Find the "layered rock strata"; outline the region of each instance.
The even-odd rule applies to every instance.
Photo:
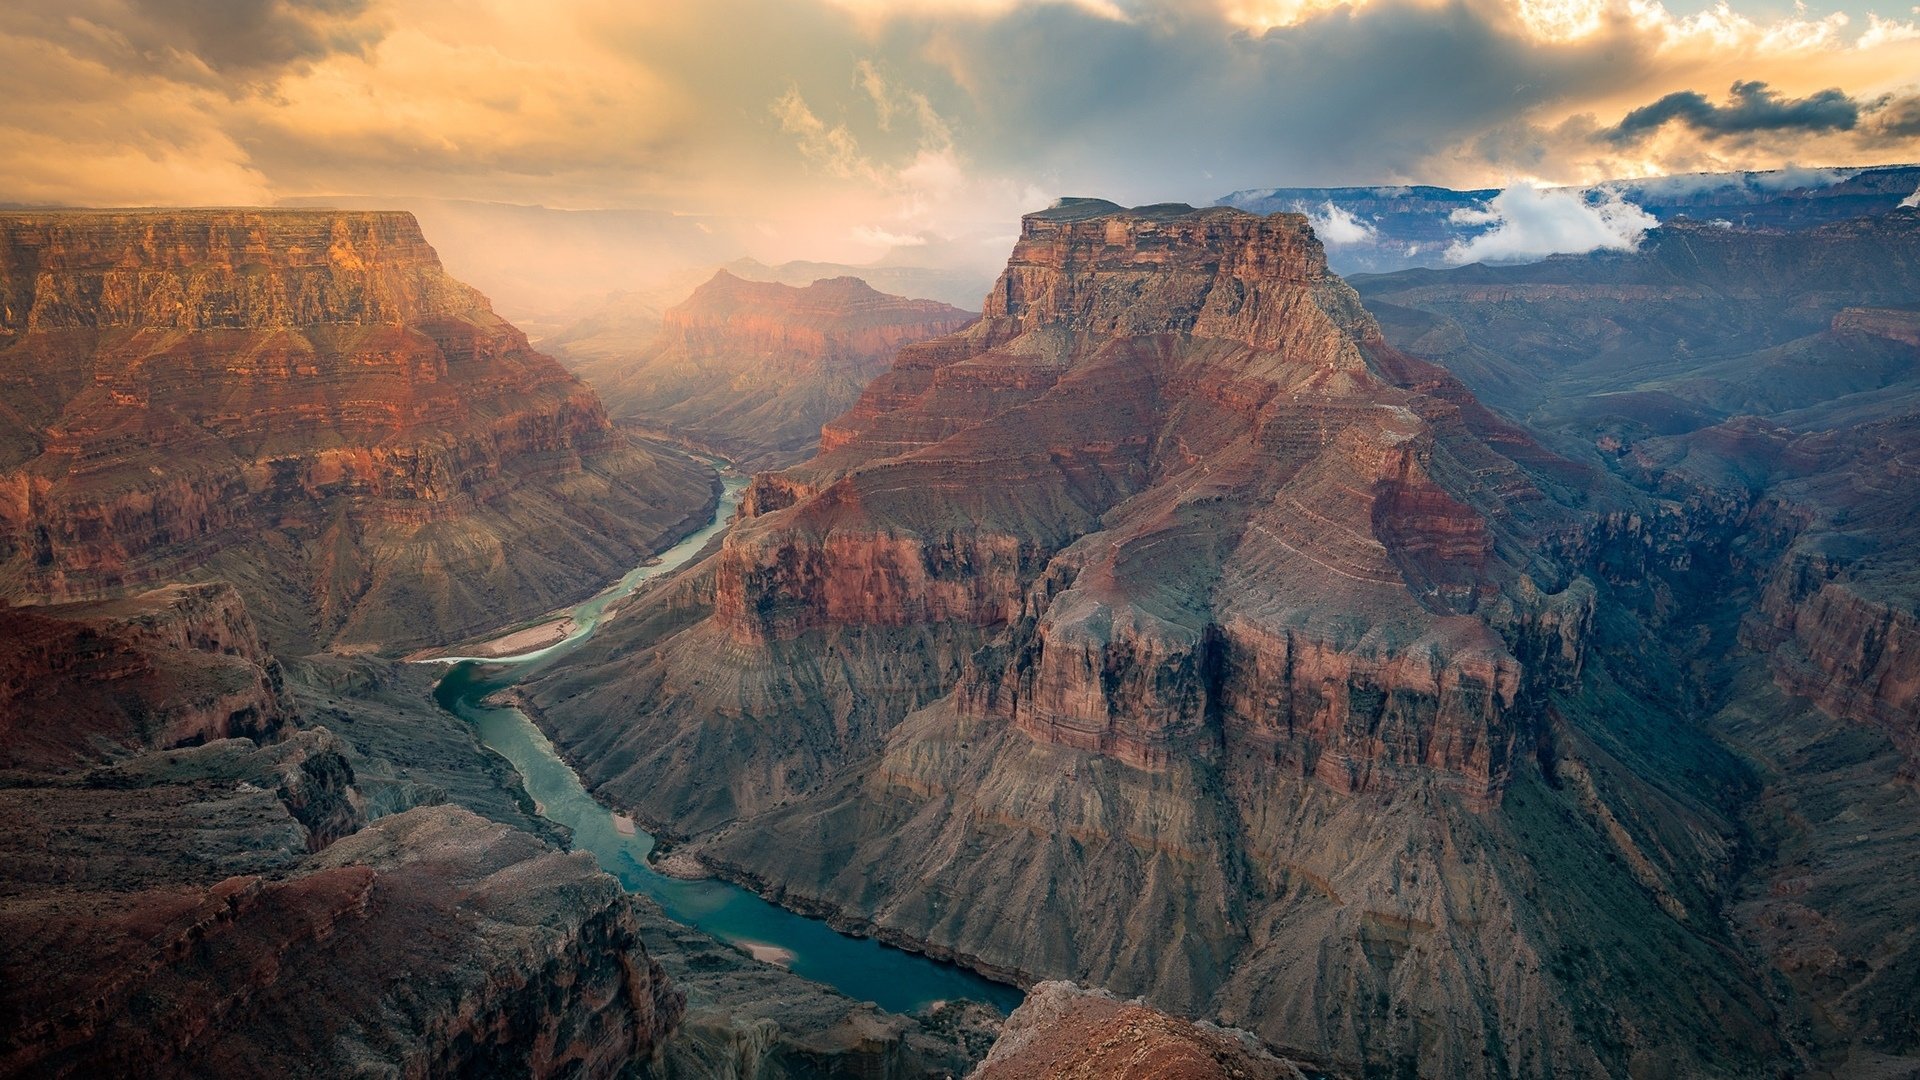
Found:
[[[1339,1071],[1502,1076],[1638,1070],[1678,1055],[1687,1070],[1740,1072],[1781,1052],[1717,913],[1737,834],[1719,807],[1677,784],[1683,768],[1739,786],[1737,762],[1691,741],[1664,760],[1636,749],[1685,705],[1593,648],[1639,648],[1631,624],[1601,623],[1612,576],[1587,574],[1608,520],[1642,520],[1643,502],[1603,476],[1558,458],[1483,407],[1449,373],[1391,348],[1298,216],[1070,201],[1031,216],[978,325],[909,348],[824,435],[816,459],[756,480],[722,549],[674,585],[642,598],[568,666],[529,687],[536,714],[602,795],[691,840],[688,850],[772,895],[859,929],[1009,974],[1076,978],[1190,1016],[1216,1017]],[[1599,718],[1636,692],[1649,695],[1625,741]],[[1660,990],[1624,1003],[1606,988],[1622,979]],[[1598,934],[1634,942],[1602,956],[1580,948]]]
[[[1904,928],[1915,916],[1907,874],[1920,824],[1912,779],[1920,765],[1920,567],[1915,465],[1920,453],[1920,337],[1912,299],[1920,293],[1920,212],[1905,208],[1790,235],[1767,230],[1664,226],[1637,252],[1367,279],[1361,288],[1397,343],[1438,360],[1572,455],[1586,455],[1663,500],[1658,517],[1618,531],[1608,546],[1622,584],[1635,580],[1649,624],[1662,629],[1648,652],[1684,657],[1675,673],[1695,700],[1676,730],[1706,733],[1751,764],[1753,777],[1731,790],[1749,793],[1723,809],[1744,833],[1737,873],[1726,882],[1743,949],[1763,958],[1782,993],[1780,1030],[1808,1075],[1898,1074],[1916,1068],[1911,979],[1920,947]],[[1628,556],[1676,541],[1685,571],[1662,581]],[[1624,728],[1638,703],[1624,703],[1608,726]],[[1704,790],[1691,772],[1676,778],[1685,789]],[[1619,542],[1637,530],[1645,544]]]
[[[117,600],[38,607],[0,608],[0,768],[101,760],[130,750],[274,733],[293,710],[278,661],[267,652],[238,592],[222,582],[191,586],[169,586]]]
[[[243,590],[279,645],[302,648],[333,642],[384,647],[451,639],[548,609],[616,575],[711,504],[708,479],[695,464],[646,452],[612,430],[594,394],[493,313],[481,295],[447,276],[409,214],[239,210],[0,214],[0,572],[0,595],[31,601],[90,599],[169,580],[227,577]]]

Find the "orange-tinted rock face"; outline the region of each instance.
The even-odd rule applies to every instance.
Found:
[[[1066,982],[1046,982],[1033,988],[973,1077],[978,1080],[1291,1080],[1303,1075],[1297,1066],[1266,1053],[1245,1033],[1202,1027],[1143,1005],[1080,990]]]
[[[936,301],[909,299],[877,292],[855,277],[819,280],[806,287],[743,280],[722,269],[684,302],[664,312],[659,332],[650,340],[636,339],[630,327],[589,324],[563,336],[564,358],[600,391],[619,422],[712,448],[754,468],[777,467],[806,457],[815,444],[822,424],[847,409],[872,377],[887,369],[902,346],[962,329],[977,317]]]
[[[971,313],[935,301],[910,299],[878,292],[856,277],[823,279],[805,287],[743,280],[722,269],[684,302],[663,312],[661,342],[691,358],[705,358],[744,366],[754,360],[759,368],[794,372],[848,370],[869,375],[888,364],[903,345],[960,329],[977,318]]]
[[[981,324],[963,335],[912,347],[830,431],[820,459],[756,483],[743,524],[714,563],[714,620],[740,643],[789,638],[824,627],[957,625],[1009,633],[1006,670],[981,669],[959,690],[971,707],[1004,717],[1030,736],[1152,767],[1239,734],[1256,737],[1299,770],[1348,793],[1391,783],[1402,767],[1437,770],[1483,798],[1496,797],[1518,734],[1510,713],[1549,666],[1578,667],[1582,593],[1567,593],[1564,572],[1533,563],[1522,538],[1553,517],[1525,473],[1472,430],[1460,404],[1394,384],[1418,364],[1390,353],[1299,218],[1074,202],[1030,217]],[[1502,636],[1532,637],[1551,608],[1554,640],[1530,672]]]
[[[1850,307],[1843,310],[1834,317],[1832,329],[1835,334],[1855,334],[1881,338],[1920,348],[1920,309]]]
[[[472,632],[566,595],[698,511],[706,486],[691,468],[652,459],[613,435],[595,396],[491,311],[482,296],[446,275],[409,214],[316,211],[43,212],[0,216],[0,590],[16,600],[70,600],[211,572],[236,580],[280,636],[296,641],[413,641]],[[603,495],[631,514],[622,530],[581,501]],[[542,512],[574,537],[541,539],[525,519]],[[585,461],[612,480],[582,480]]]

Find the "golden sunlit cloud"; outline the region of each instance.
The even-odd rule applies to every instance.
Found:
[[[17,0],[0,34],[0,200],[40,203],[231,203],[344,194],[650,209],[697,216],[705,234],[760,257],[871,258],[909,248],[914,258],[991,260],[1018,213],[1064,193],[1204,202],[1241,187],[1421,182],[1484,187],[1527,176],[1553,184],[1676,171],[1920,159],[1920,24],[1878,12],[1765,15],[1730,0],[1682,16],[1656,0],[908,0],[714,0],[707,4],[586,0],[559,6],[507,0],[241,0],[258,18],[179,18],[157,0]]]

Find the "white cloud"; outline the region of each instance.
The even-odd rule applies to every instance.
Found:
[[[1481,209],[1456,210],[1450,219],[1457,225],[1490,225],[1488,232],[1450,246],[1445,257],[1451,263],[1528,261],[1562,253],[1581,253],[1601,249],[1627,250],[1636,247],[1646,231],[1658,224],[1654,218],[1639,207],[1611,194],[1596,204],[1567,189],[1542,189],[1526,182],[1506,188]]]
[[[1302,208],[1315,232],[1323,243],[1331,248],[1370,242],[1376,238],[1377,232],[1373,225],[1360,219],[1347,210],[1328,201],[1316,209]]]

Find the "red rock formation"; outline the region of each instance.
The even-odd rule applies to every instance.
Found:
[[[568,666],[525,688],[543,724],[601,794],[690,839],[683,850],[794,905],[1005,974],[1073,978],[1236,1025],[1344,1071],[1475,1077],[1625,1072],[1678,1055],[1700,1071],[1747,1069],[1780,1053],[1761,997],[1721,931],[1711,866],[1725,866],[1732,828],[1709,807],[1676,798],[1559,715],[1636,694],[1590,672],[1600,588],[1581,573],[1592,532],[1643,505],[1492,416],[1447,372],[1395,352],[1324,260],[1302,217],[1074,201],[1030,217],[982,321],[960,334],[911,346],[824,435],[819,457],[755,482],[734,531],[701,568],[638,602]],[[1575,966],[1576,945],[1609,934],[1646,943]],[[1620,1004],[1620,979],[1662,988]]]
[[[585,855],[556,853],[532,837],[449,806],[390,816],[271,877],[255,873],[127,891],[102,882],[85,891],[12,889],[0,902],[7,990],[0,997],[8,1032],[0,1042],[0,1070],[46,1076],[147,1075],[346,1075],[377,1067],[412,1075],[503,1073],[536,1076],[619,1076],[670,1032],[683,1006],[638,940],[636,919],[625,893]]]
[[[369,716],[331,710],[356,736],[355,746],[324,728],[299,729],[300,718],[235,589],[221,584],[171,586],[125,599],[0,610],[0,866],[0,1075],[354,1075],[374,1068],[406,1074],[622,1075],[667,1035],[681,1002],[640,944],[638,915],[620,886],[585,855],[559,853],[535,837],[453,807],[406,810],[445,791],[361,791],[353,763],[367,761]]]
[[[1478,440],[1455,403],[1400,390],[1369,356],[1390,353],[1298,219],[1162,207],[1120,214],[1109,204],[1074,204],[1029,218],[981,324],[962,337],[912,347],[829,432],[819,460],[756,483],[743,525],[715,563],[714,622],[744,645],[830,627],[958,624],[992,630],[1021,621],[1007,672],[984,671],[962,692],[970,707],[1000,714],[1033,737],[1154,766],[1219,733],[1209,714],[1279,736],[1297,767],[1349,792],[1387,783],[1399,764],[1454,773],[1483,798],[1496,796],[1516,734],[1504,714],[1515,707],[1525,674],[1497,630],[1531,627],[1540,592],[1505,594],[1532,566],[1518,541],[1541,495],[1520,469]],[[1582,600],[1577,589],[1551,605],[1557,645],[1537,652],[1577,669]],[[1359,696],[1384,703],[1402,694],[1432,706],[1365,706],[1349,720]],[[1376,617],[1371,638],[1337,624],[1362,611]],[[1195,617],[1211,591],[1216,617]]]
[[[1843,335],[1852,334],[1881,338],[1920,348],[1920,310],[1892,308],[1848,307],[1834,317],[1831,328],[1833,333]]]
[[[481,295],[446,276],[409,214],[251,211],[43,212],[0,216],[0,517],[0,594],[39,601],[84,598],[180,577],[225,576],[239,583],[278,638],[295,645],[333,640],[386,644],[459,636],[553,606],[630,564],[663,534],[700,512],[708,484],[692,465],[650,457],[615,435],[591,392],[492,313]]]
[[[563,357],[599,390],[620,422],[715,450],[755,469],[789,464],[810,454],[823,423],[845,411],[872,377],[885,370],[902,346],[958,330],[975,320],[972,314],[936,301],[907,299],[878,292],[856,277],[819,280],[805,287],[743,280],[723,269],[682,303],[667,310],[653,340],[633,339],[631,330],[612,324],[601,330],[590,322],[562,337]]]
[[[1302,1080],[1304,1075],[1297,1066],[1266,1053],[1251,1036],[1214,1027],[1202,1027],[1137,1003],[1128,1003],[1057,981],[1035,985],[1021,1008],[1015,1011],[986,1059],[971,1075],[973,1080]]]

